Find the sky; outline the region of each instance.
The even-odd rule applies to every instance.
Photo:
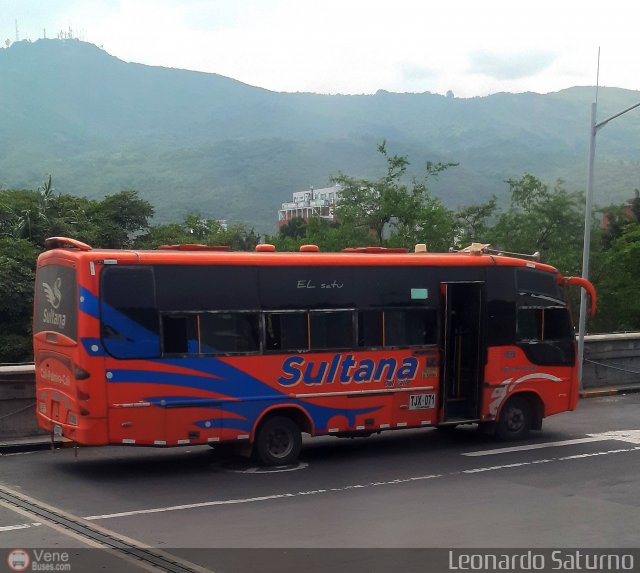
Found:
[[[396,92],[428,92],[446,94],[450,89],[456,97],[482,96],[499,92],[551,92],[577,85],[595,85],[600,47],[600,85],[640,90],[638,51],[640,3],[635,0],[610,0],[598,3],[588,0],[211,0],[0,0],[0,46],[16,39],[16,20],[20,39],[55,38],[61,29],[101,47],[113,56],[131,62],[216,73],[274,91],[355,94],[371,94],[380,89]]]

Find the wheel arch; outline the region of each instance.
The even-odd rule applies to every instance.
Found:
[[[531,429],[536,430],[540,430],[542,426],[542,421],[545,416],[544,403],[539,393],[533,390],[524,389],[524,390],[513,392],[501,405],[496,416],[496,420],[499,420],[502,410],[509,401],[511,399],[515,396],[526,399],[531,406],[532,416],[532,420]]]
[[[265,421],[274,416],[284,416],[293,420],[299,427],[301,431],[313,435],[314,431],[314,426],[313,421],[308,412],[302,406],[291,404],[283,404],[281,405],[275,405],[268,408],[263,411],[256,421],[251,431],[250,441],[254,442],[256,434],[258,429]]]

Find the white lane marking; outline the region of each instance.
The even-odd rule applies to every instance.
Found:
[[[589,457],[632,452],[640,450],[640,447],[633,447],[635,448],[620,449],[584,454],[575,455],[556,458],[536,460],[529,462],[521,462],[488,467],[463,470],[461,473],[467,474],[471,474],[504,469],[527,466],[537,464],[548,463],[560,461],[567,461]]]
[[[587,454],[581,454],[557,458],[541,459],[528,462],[522,462],[463,470],[444,474],[435,474],[390,480],[348,485],[344,487],[303,491],[250,498],[242,498],[226,500],[219,500],[174,506],[136,510],[111,514],[95,515],[84,518],[88,520],[99,520],[138,515],[207,507],[244,504],[282,499],[324,494],[334,492],[346,492],[352,490],[383,486],[397,485],[426,480],[441,478],[447,475],[473,474],[534,465],[573,460],[591,456],[635,452],[640,450],[640,446],[631,448],[611,450]]]
[[[462,453],[463,456],[475,457],[539,449],[551,447],[558,447],[585,443],[607,441],[622,441],[635,444],[640,444],[640,430],[626,430],[622,431],[612,431],[587,435],[590,437],[568,440],[542,443],[501,448],[471,452]]]
[[[612,450],[601,452],[596,452],[579,454],[557,458],[562,461],[569,460],[606,455],[611,454],[626,452],[635,450],[640,448],[632,448],[630,449],[622,449]]]
[[[600,437],[603,439],[615,440],[627,442],[629,443],[640,444],[640,430],[624,430],[622,431],[612,431],[596,434],[587,434],[590,436],[596,437]]]
[[[221,500],[156,508],[137,510],[108,514],[89,516],[83,519],[94,521],[114,518],[199,508],[206,507],[253,503],[257,502],[324,494],[334,492],[347,492],[353,490],[384,486],[398,485],[462,474],[468,475],[549,463],[574,460],[590,457],[635,452],[640,451],[640,445],[632,448],[620,449],[574,455],[556,458],[540,459],[531,461],[468,469],[444,474],[435,474],[405,478],[401,478],[393,480],[372,482],[364,484],[354,484],[337,488],[321,489],[280,494],[250,498],[243,498],[227,500]],[[23,529],[40,524],[34,523],[15,526],[8,526],[8,529]]]
[[[591,437],[560,441],[542,443],[518,446],[509,447],[478,451],[462,453],[463,456],[475,457],[491,455],[514,452],[541,449],[549,447],[556,447],[579,444],[585,443],[605,441],[606,438],[595,437]]]
[[[198,508],[205,507],[225,505],[243,504],[285,498],[290,497],[294,497],[299,494],[286,493],[288,494],[276,494],[268,496],[263,496],[251,498],[224,500],[220,500],[173,506],[130,511],[110,514],[88,516],[83,519],[89,520],[99,520],[120,517],[125,517],[135,515],[147,514]]]
[[[198,508],[216,506],[242,504],[303,496],[317,495],[332,492],[337,492],[348,491],[353,489],[405,483],[421,480],[432,479],[443,477],[443,474],[435,474],[433,475],[421,476],[382,482],[373,482],[365,484],[355,484],[339,488],[323,489],[291,493],[277,494],[252,498],[243,498],[227,500],[219,500],[190,504],[157,508],[130,511],[111,514],[97,515],[85,517],[88,520],[99,520],[136,515]]]
[[[35,526],[41,525],[39,524],[41,523],[37,523],[33,522],[35,523],[24,524],[5,526],[0,527],[0,532],[7,531],[32,528],[30,527]]]

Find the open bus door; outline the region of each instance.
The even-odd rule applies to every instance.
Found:
[[[452,282],[440,284],[445,303],[444,310],[442,345],[443,358],[442,383],[442,405],[443,413],[441,419],[444,424],[454,425],[459,423],[476,422],[480,420],[480,410],[481,386],[483,382],[484,344],[481,329],[483,317],[483,294],[484,282]]]

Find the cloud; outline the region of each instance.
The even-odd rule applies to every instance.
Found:
[[[535,75],[549,67],[557,57],[553,52],[545,51],[531,51],[507,54],[501,54],[484,51],[476,51],[469,54],[470,66],[470,72],[485,75],[498,80],[512,80],[530,77]]]
[[[437,71],[430,67],[412,64],[404,64],[401,69],[401,76],[403,80],[413,81],[416,80],[430,80],[437,76]]]

